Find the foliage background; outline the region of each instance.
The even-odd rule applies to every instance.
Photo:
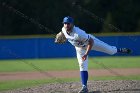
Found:
[[[52,32],[41,29],[36,25],[30,22],[24,18],[20,16],[11,10],[5,7],[3,4],[7,4],[8,6],[13,8],[17,10],[30,18],[34,19],[39,23],[43,25],[48,28],[48,29],[53,31],[53,33],[57,33],[61,30],[63,17],[68,16],[72,16],[75,20],[75,24],[84,30],[89,33],[100,33],[113,32],[117,32],[119,31],[112,30],[110,29],[102,23],[97,22],[94,18],[90,16],[86,13],[79,11],[79,9],[78,8],[73,6],[73,2],[76,2],[76,0],[0,0],[0,35],[24,35],[45,34],[52,34]],[[106,24],[112,24],[123,32],[140,32],[140,4],[140,0],[78,0],[78,5],[96,15],[99,17],[104,19]]]

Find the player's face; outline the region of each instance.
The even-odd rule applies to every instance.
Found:
[[[64,23],[64,27],[67,31],[71,31],[73,27],[73,24],[69,23]]]

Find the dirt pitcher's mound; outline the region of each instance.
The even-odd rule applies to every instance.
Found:
[[[111,81],[92,81],[88,82],[89,93],[140,93],[140,81],[132,80],[113,80]],[[50,84],[42,85],[35,87],[28,88],[22,89],[13,90],[4,92],[0,92],[1,93],[78,93],[78,92],[81,88],[81,84],[78,82],[72,82],[68,83],[58,83]]]

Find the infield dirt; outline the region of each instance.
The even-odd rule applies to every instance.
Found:
[[[38,79],[53,78],[53,77],[56,78],[78,78],[79,76],[79,71],[77,70],[68,70],[66,71],[54,71],[38,72],[1,72],[0,74],[0,78],[1,82],[3,80],[25,80]],[[89,76],[93,77],[96,76],[116,76],[116,73],[119,75],[125,76],[134,75],[140,75],[140,68],[134,68],[130,69],[130,68],[128,69],[111,69],[111,71],[109,70],[101,69],[97,69],[89,70]],[[113,73],[114,71],[115,73]]]

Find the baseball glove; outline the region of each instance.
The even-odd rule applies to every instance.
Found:
[[[66,42],[66,38],[62,31],[60,32],[56,35],[55,42],[55,43],[62,44]]]

